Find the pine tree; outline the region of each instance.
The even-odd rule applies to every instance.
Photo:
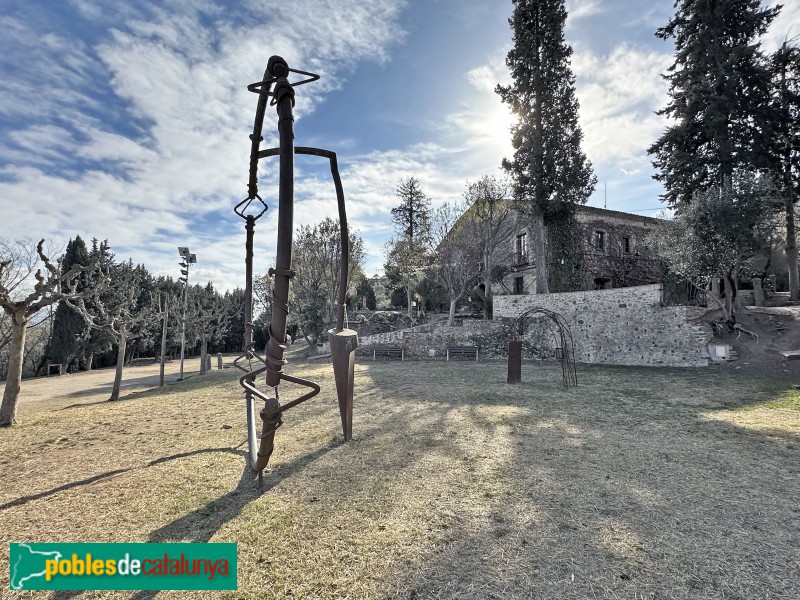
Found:
[[[509,86],[497,86],[496,91],[519,119],[512,129],[513,160],[504,159],[503,166],[512,176],[516,207],[533,218],[537,293],[549,292],[545,240],[545,226],[573,219],[576,205],[586,202],[596,183],[591,164],[581,149],[583,134],[578,122],[578,103],[575,93],[575,78],[570,67],[571,47],[565,42],[564,30],[567,14],[563,0],[513,0],[515,10],[509,22],[513,31],[514,47],[509,51],[506,61],[515,82]]]
[[[412,244],[422,245],[427,244],[430,234],[430,219],[431,215],[430,200],[422,191],[420,179],[410,177],[401,181],[396,190],[396,194],[402,204],[391,209],[393,222],[404,239]]]
[[[798,257],[796,243],[795,207],[800,197],[800,47],[784,42],[781,47],[772,57],[773,104],[777,117],[775,123],[776,134],[773,139],[775,143],[773,150],[775,179],[781,182],[786,229],[786,241],[785,246],[789,276],[790,299],[794,301],[800,299],[800,276],[798,272]]]
[[[81,315],[65,303],[60,303],[56,309],[51,336],[48,344],[47,357],[47,362],[61,364],[62,372],[66,372],[71,362],[80,356],[83,344],[88,333],[89,329]],[[86,245],[80,236],[76,236],[74,240],[68,242],[65,253],[60,264],[61,272],[66,273],[75,265],[88,265],[90,260]],[[81,273],[76,280],[75,288],[76,292],[83,292],[91,287],[88,273]]]
[[[391,210],[398,236],[387,244],[387,259],[385,270],[390,279],[404,287],[408,301],[408,315],[412,318],[414,289],[421,281],[427,264],[431,241],[431,216],[430,199],[423,193],[419,179],[412,177],[401,180],[395,193],[400,201],[399,205]]]
[[[769,99],[770,72],[759,47],[759,38],[778,14],[780,7],[762,9],[760,0],[676,0],[676,13],[666,26],[657,30],[656,36],[664,40],[675,39],[675,62],[664,77],[670,84],[670,102],[659,113],[675,121],[648,150],[655,157],[653,164],[660,172],[654,177],[665,185],[664,198],[672,207],[691,202],[693,194],[714,187],[720,187],[738,170],[756,170],[768,168],[772,118]]]

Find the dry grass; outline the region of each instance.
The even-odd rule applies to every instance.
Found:
[[[280,431],[265,494],[260,495],[244,462],[244,408],[234,371],[215,372],[160,391],[133,394],[123,400],[34,414],[15,429],[0,431],[0,543],[0,564],[7,564],[9,541],[234,541],[239,543],[239,591],[205,595],[232,598],[677,598],[800,598],[800,525],[798,459],[800,413],[791,402],[791,382],[720,369],[703,371],[583,367],[578,389],[563,390],[559,371],[553,365],[526,365],[523,385],[508,386],[502,363],[392,363],[358,364],[354,442],[343,444],[329,365],[321,363],[291,364],[287,370],[322,382],[322,395],[290,411]],[[86,592],[83,598],[152,598],[155,592]],[[160,592],[158,598],[200,597],[201,593]],[[0,589],[8,590],[8,569],[0,569]],[[4,591],[13,599],[45,595]]]

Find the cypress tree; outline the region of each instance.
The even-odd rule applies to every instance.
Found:
[[[797,301],[800,297],[800,274],[798,274],[798,256],[796,242],[795,208],[800,196],[800,48],[785,41],[779,50],[774,53],[772,57],[773,101],[777,117],[776,122],[773,153],[775,180],[780,182],[784,201],[783,205],[786,224],[786,242],[785,246],[789,276],[790,300]]]
[[[665,185],[664,199],[673,207],[690,202],[693,194],[726,183],[738,169],[759,170],[768,169],[770,138],[773,119],[770,107],[770,74],[768,66],[759,48],[759,38],[778,14],[780,7],[762,8],[760,0],[677,0],[675,16],[655,33],[659,39],[675,39],[675,61],[664,77],[670,84],[670,101],[659,113],[675,121],[648,150],[655,157],[653,164],[660,172],[653,177]]]
[[[47,362],[61,364],[64,373],[72,361],[79,357],[84,340],[88,333],[88,328],[82,316],[64,303],[60,303],[56,309],[47,354]],[[75,265],[87,266],[90,261],[87,247],[80,236],[76,236],[74,240],[68,242],[65,253],[60,266],[62,274],[67,272]],[[90,287],[90,274],[83,273],[77,277],[76,292],[83,292]]]
[[[586,202],[596,183],[591,164],[581,149],[583,134],[578,122],[579,105],[575,93],[575,78],[570,66],[571,48],[565,41],[564,30],[567,14],[563,0],[512,0],[515,8],[509,23],[513,31],[514,46],[508,53],[506,61],[513,78],[513,85],[496,87],[496,91],[519,119],[512,129],[513,159],[504,159],[503,166],[512,176],[516,208],[532,217],[534,228],[534,250],[536,265],[536,291],[543,294],[549,291],[547,261],[545,250],[545,226],[573,221],[576,206]]]
[[[112,338],[106,330],[92,327],[88,333],[83,349],[84,358],[87,370],[91,370],[98,356],[108,353],[112,350]],[[95,238],[92,242],[92,248],[89,254],[90,259],[96,262],[104,272],[109,272],[114,264],[114,254],[110,252],[109,244],[107,240],[100,242]],[[88,299],[83,303],[91,316],[95,318],[99,317],[99,305],[104,304],[109,296],[114,293],[113,289],[104,291],[99,299]],[[96,284],[101,275],[95,273],[92,285]],[[101,361],[101,366],[107,366],[114,363]]]

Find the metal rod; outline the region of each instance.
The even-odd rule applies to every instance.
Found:
[[[253,243],[255,219],[253,215],[246,215],[246,273],[244,319],[244,351],[248,359],[252,356],[253,346],[253,309],[252,288],[253,266]],[[255,411],[253,395],[249,389],[245,388],[245,393],[247,413],[248,437],[248,447],[250,458],[250,463],[254,468],[258,458],[258,446],[256,429]],[[249,372],[246,377],[248,382],[252,385],[256,377]]]
[[[286,324],[288,313],[288,298],[291,275],[291,266],[293,223],[293,187],[294,183],[293,170],[294,148],[293,117],[294,91],[287,78],[289,71],[288,65],[282,58],[273,56],[269,59],[268,70],[272,76],[276,78],[274,93],[277,105],[280,154],[279,205],[276,267],[274,273],[273,303],[269,333],[270,337],[266,354],[267,365],[266,384],[270,387],[277,387],[280,382],[282,369],[285,362],[283,356],[286,345]]]
[[[330,160],[331,173],[333,178],[337,196],[337,200],[340,224],[341,244],[340,277],[337,310],[337,330],[340,331],[344,328],[345,306],[348,275],[349,273],[349,238],[343,190],[338,170],[338,165],[335,153],[331,153]]]
[[[293,149],[295,154],[313,155],[328,158],[336,192],[340,225],[341,245],[340,278],[337,307],[337,329],[341,331],[344,327],[345,308],[347,281],[349,273],[349,234],[346,213],[344,194],[338,167],[336,152],[313,147],[299,146]],[[257,158],[263,158],[279,155],[282,148],[271,148],[258,151]]]
[[[261,87],[259,91],[259,98],[257,106],[253,132],[250,137],[251,141],[250,168],[249,173],[248,192],[249,198],[256,198],[258,189],[257,184],[258,154],[260,143],[263,139],[262,132],[264,118],[272,86],[272,81],[269,77],[269,68],[267,68],[264,73]]]

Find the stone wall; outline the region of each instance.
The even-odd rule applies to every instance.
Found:
[[[509,341],[515,338],[515,318],[529,308],[540,307],[559,313],[569,326],[575,347],[575,360],[586,363],[656,366],[706,366],[709,361],[707,345],[713,334],[708,326],[693,321],[706,311],[702,307],[662,306],[660,284],[624,288],[542,295],[499,295],[494,297],[494,321],[465,320],[462,326],[449,327],[442,325],[432,329],[427,326],[361,337],[359,354],[371,356],[373,345],[403,346],[407,358],[444,360],[448,345],[473,345],[479,347],[480,358],[506,358]],[[560,345],[558,330],[549,318],[540,315],[527,320],[523,339],[523,356],[527,358],[555,359]]]
[[[529,308],[540,307],[559,313],[570,327],[575,347],[575,357],[579,362],[611,364],[669,366],[703,366],[708,364],[707,345],[713,334],[708,326],[690,321],[704,311],[694,307],[672,306],[660,306],[660,284],[603,290],[540,295],[504,295],[494,297],[494,317],[514,318]],[[527,346],[538,348],[545,357],[550,348],[544,320],[539,318],[537,323],[526,337]]]
[[[447,347],[456,345],[465,346],[478,346],[480,358],[501,358],[507,355],[508,342],[512,339],[511,332],[512,324],[510,320],[494,321],[473,320],[475,321],[465,321],[463,325],[450,327],[441,324],[434,328],[427,326],[367,336],[359,338],[360,354],[367,356],[372,356],[372,345],[404,346],[406,358],[445,359]]]

